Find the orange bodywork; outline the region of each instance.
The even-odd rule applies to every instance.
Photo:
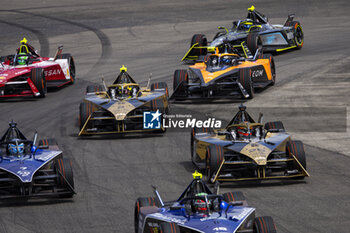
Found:
[[[255,61],[244,61],[240,64],[236,66],[231,66],[227,69],[221,70],[214,72],[210,72],[206,70],[207,66],[204,62],[197,63],[189,67],[191,68],[200,70],[202,74],[204,82],[207,83],[224,74],[235,69],[243,68],[252,67],[260,65],[264,65],[263,66],[267,75],[268,80],[272,80],[272,76],[270,62],[272,62],[268,59],[258,59]],[[234,54],[221,54],[221,56],[226,55],[236,55]]]

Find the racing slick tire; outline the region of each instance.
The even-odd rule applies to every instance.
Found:
[[[204,134],[209,136],[214,131],[210,128],[203,128],[205,127],[199,128],[195,127],[191,129],[191,159],[192,163],[200,169],[204,169],[200,167],[198,167],[195,163],[195,159],[196,161],[197,156],[195,144],[195,137],[197,133],[200,133],[201,135],[205,135]]]
[[[68,54],[61,54],[57,56],[57,59],[67,59],[67,60],[69,67],[70,83],[70,84],[74,84],[76,76],[76,71],[74,59],[71,54],[67,53]]]
[[[166,92],[166,96],[169,97],[169,93],[167,83],[163,82],[155,82],[157,83],[152,83],[150,89],[151,87],[151,91],[160,90],[164,90]]]
[[[224,201],[228,202],[226,203],[235,202],[241,202],[239,201],[243,202],[243,205],[246,206],[248,205],[246,200],[245,197],[242,192],[238,191],[236,192],[230,192],[222,194],[223,198],[224,196]]]
[[[86,89],[86,94],[90,93],[94,93],[97,92],[104,91],[104,87],[101,85],[88,85]]]
[[[243,87],[246,91],[249,96],[248,99],[252,99],[254,96],[254,89],[252,80],[251,75],[251,70],[248,68],[244,68],[239,70],[239,81]],[[244,96],[243,98],[245,98]]]
[[[246,39],[246,43],[248,48],[253,56],[255,55],[256,51],[260,48],[262,48],[262,41],[260,36],[256,33],[249,33]]]
[[[218,170],[224,158],[224,152],[222,147],[215,145],[210,145],[207,149],[206,155],[207,165],[206,170],[207,175],[207,179],[208,183],[214,183],[211,179]]]
[[[72,164],[70,160],[65,158],[61,158],[56,160],[54,166],[57,176],[57,180],[56,180],[58,187],[64,188],[68,191],[70,191],[70,193],[62,194],[59,195],[60,198],[71,198],[74,194],[74,184],[73,173]]]
[[[206,47],[208,44],[206,36],[202,34],[194,34],[191,40],[191,48],[194,44],[198,43],[198,45],[196,46],[202,47]],[[206,55],[207,53],[207,49],[205,48],[200,48],[199,50],[193,51],[193,55],[196,56]]]
[[[80,130],[82,129],[86,122],[88,118],[91,114],[93,111],[93,105],[89,102],[84,102],[80,103],[79,109],[80,111],[79,118],[79,124]]]
[[[265,130],[271,130],[271,129],[275,130],[279,130],[279,132],[285,132],[285,129],[283,123],[280,121],[276,121],[274,122],[269,122],[265,123],[265,127],[264,125]]]
[[[47,139],[43,139],[39,140],[39,144],[38,142],[39,148],[42,147],[48,147],[49,150],[59,150],[58,144],[56,140],[57,139],[51,138]]]
[[[277,233],[277,231],[273,220],[272,217],[268,216],[264,216],[260,217],[256,217],[255,219],[254,226],[254,233]]]
[[[45,77],[43,68],[35,68],[31,70],[30,78],[36,87],[41,96],[38,96],[44,98],[47,92],[47,86],[46,79]]]
[[[174,74],[173,83],[173,91],[176,92],[174,96],[183,97],[187,97],[188,93],[187,93],[188,75],[188,74],[187,70],[175,70]],[[185,84],[185,86],[182,85]]]
[[[179,233],[181,232],[179,227],[176,223],[172,222],[162,222],[160,225],[160,233]]]
[[[298,21],[294,21],[292,22],[291,22],[290,26],[292,26],[294,30],[294,39],[296,47],[296,49],[301,49],[303,46],[304,40],[303,40],[304,38],[303,31],[301,26],[299,22]]]
[[[303,143],[301,141],[295,140],[296,141],[292,140],[286,143],[286,155],[289,159],[290,158],[292,157],[291,153],[297,158],[299,162],[303,167],[306,171],[306,157]],[[295,161],[291,161],[293,162],[289,163],[289,169],[297,168],[299,171],[299,164]],[[301,177],[296,177],[296,179],[304,179],[304,176],[299,176]]]
[[[136,200],[134,210],[134,221],[135,233],[138,233],[138,229],[139,217],[141,207],[151,206],[155,206],[159,207],[160,205],[159,201],[154,197],[141,197]]]

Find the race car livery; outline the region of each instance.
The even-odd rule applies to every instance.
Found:
[[[59,87],[68,84],[73,84],[75,80],[75,65],[73,57],[69,54],[62,54],[63,45],[57,49],[56,55],[52,58],[48,57],[41,57],[31,45],[26,42],[28,41],[24,38],[21,42],[21,46],[17,50],[17,54],[0,57],[0,98],[21,97],[30,96],[41,97],[45,97],[47,91],[47,87]]]
[[[43,139],[39,141],[38,146],[36,145],[37,137],[37,133],[35,133],[33,141],[26,138],[17,127],[15,122],[12,121],[9,128],[0,140],[0,199],[19,198],[25,199],[34,197],[38,198],[43,197],[50,197],[71,198],[75,193],[72,166],[70,160],[63,157],[63,153],[58,146],[54,139]]]
[[[220,26],[219,29],[225,29],[216,34],[211,42],[208,42],[206,36],[202,34],[196,34],[192,37],[190,49],[189,51],[182,60],[196,60],[200,56],[206,55],[209,52],[213,52],[215,47],[222,51],[225,41],[226,41],[233,45],[246,44],[253,54],[257,48],[262,47],[264,52],[279,52],[292,49],[301,49],[304,42],[304,37],[302,28],[299,22],[294,20],[294,15],[289,15],[286,21],[283,25],[272,25],[268,22],[268,18],[256,10],[254,6],[253,6],[248,9],[248,14],[246,19],[235,21],[234,20],[232,29],[228,30],[226,27]]]
[[[166,82],[158,82],[150,84],[150,78],[147,87],[141,87],[127,72],[127,68],[123,66],[120,70],[120,72],[113,84],[107,87],[106,85],[91,85],[87,87],[86,97],[80,105],[80,112],[79,119],[80,129],[79,136],[83,135],[104,134],[133,133],[137,133],[149,131],[160,132],[165,132],[161,115],[168,112],[168,90]],[[148,118],[149,122],[145,122]],[[149,118],[146,116],[152,116]]]
[[[255,217],[255,208],[248,206],[247,202],[242,192],[237,191],[225,193],[221,195],[212,192],[206,184],[202,180],[202,174],[196,171],[193,175],[193,180],[176,201],[164,202],[154,186],[154,190],[156,197],[144,197],[138,198],[135,204],[134,216],[135,226],[135,233],[149,233],[153,232],[172,233],[219,233],[245,232],[258,233],[276,233],[276,229],[273,220],[270,216]]]
[[[303,143],[299,141],[292,140],[290,135],[286,133],[282,121],[271,122],[267,122],[265,126],[261,123],[262,119],[262,114],[260,114],[259,121],[255,122],[251,116],[246,111],[246,107],[241,105],[238,112],[224,129],[201,128],[193,128],[191,132],[191,154],[192,162],[198,167],[206,171],[208,181],[213,183],[217,181],[221,182],[226,181],[258,180],[287,178],[302,179],[310,175],[306,170],[306,158]]]
[[[248,98],[253,98],[254,94],[254,89],[259,88],[263,88],[269,85],[274,85],[276,80],[275,63],[271,54],[262,54],[261,49],[257,49],[253,57],[250,52],[244,45],[233,46],[226,42],[225,49],[222,54],[216,48],[216,53],[205,56],[202,61],[198,61],[193,65],[189,66],[188,70],[177,70],[174,72],[173,93],[170,99],[178,100],[191,99],[205,99],[228,98],[235,98],[239,97]]]

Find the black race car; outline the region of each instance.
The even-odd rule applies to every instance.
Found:
[[[208,42],[206,36],[202,34],[196,34],[192,37],[190,50],[187,53],[182,60],[197,60],[199,56],[205,55],[209,52],[214,52],[215,48],[219,48],[219,50],[223,50],[225,41],[229,41],[233,45],[246,44],[253,55],[257,49],[257,48],[262,47],[264,52],[278,52],[290,49],[298,49],[302,48],[304,41],[303,31],[299,22],[294,20],[294,15],[289,15],[286,21],[283,25],[272,25],[268,22],[268,18],[256,10],[254,6],[248,8],[248,14],[246,19],[233,22],[233,27],[229,30],[225,27],[218,27],[225,30],[217,33],[211,42]]]

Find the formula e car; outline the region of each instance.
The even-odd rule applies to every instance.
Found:
[[[151,131],[160,133],[165,132],[161,115],[168,112],[168,88],[166,82],[158,82],[150,84],[150,78],[146,87],[141,87],[127,72],[127,68],[123,66],[120,70],[120,72],[113,84],[107,87],[103,81],[103,85],[88,85],[86,92],[86,96],[84,100],[80,105],[80,111],[79,120],[80,130],[79,135],[110,134],[141,132]]]
[[[206,184],[202,180],[202,174],[196,171],[193,175],[193,180],[176,201],[164,202],[160,196],[156,188],[154,187],[156,197],[144,197],[138,198],[135,204],[134,216],[135,226],[135,233],[149,233],[153,232],[170,233],[219,233],[245,232],[256,233],[277,233],[273,220],[270,216],[255,217],[255,208],[248,206],[247,202],[242,192],[229,192],[222,195],[212,192]]]
[[[266,123],[264,127],[262,123],[262,114],[260,114],[258,122],[255,122],[246,110],[246,106],[240,105],[238,113],[233,118],[225,128],[219,130],[208,128],[192,128],[191,135],[191,160],[198,168],[206,170],[208,182],[223,181],[261,180],[268,179],[293,178],[302,179],[309,175],[306,169],[306,158],[303,143],[299,141],[292,140],[290,135],[286,133],[282,122],[280,121]]]
[[[70,198],[75,194],[74,189],[73,170],[69,159],[63,158],[63,154],[54,139],[41,139],[36,147],[37,133],[35,133],[33,141],[26,138],[17,127],[15,122],[12,121],[9,128],[0,140],[0,199],[18,198],[25,199],[33,197],[51,197]]]
[[[244,45],[233,46],[226,42],[224,52],[220,54],[217,48],[216,53],[205,56],[204,60],[196,63],[187,70],[177,70],[174,72],[173,87],[173,93],[170,99],[180,100],[189,99],[196,99],[235,98],[238,96],[251,99],[254,95],[254,88],[263,88],[269,85],[274,85],[276,80],[275,63],[271,54],[262,54],[260,49],[256,50],[254,56],[250,56],[249,50]]]
[[[205,55],[209,52],[213,52],[215,47],[219,48],[219,50],[223,50],[224,42],[227,41],[233,45],[246,44],[253,54],[257,48],[262,47],[264,52],[278,52],[293,49],[301,49],[304,42],[303,30],[299,22],[294,20],[294,15],[289,15],[284,25],[272,25],[268,23],[268,18],[254,9],[256,8],[252,6],[253,7],[248,8],[248,15],[246,19],[233,22],[233,27],[229,31],[226,27],[220,26],[219,29],[225,29],[216,34],[211,42],[208,42],[206,36],[202,34],[196,34],[192,37],[190,49],[182,60],[197,60],[199,56]]]
[[[41,57],[35,49],[29,44],[25,38],[21,41],[20,47],[17,50],[16,54],[0,57],[0,98],[32,96],[39,97],[45,97],[47,91],[47,87],[59,87],[68,84],[73,84],[75,80],[75,65],[73,57],[69,54],[62,54],[63,46],[58,47],[56,54],[53,58],[45,57]]]

